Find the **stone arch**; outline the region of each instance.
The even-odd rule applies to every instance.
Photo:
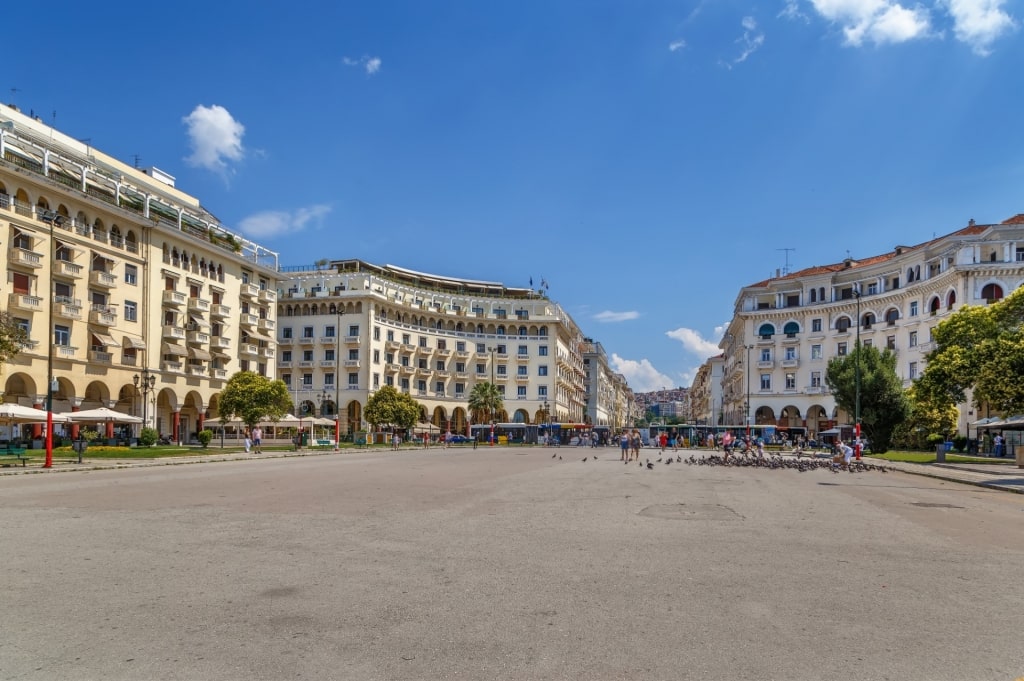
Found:
[[[441,406],[435,406],[430,422],[443,429],[447,427],[447,410]]]
[[[107,407],[111,397],[110,389],[103,381],[92,381],[87,385],[83,395],[83,400],[82,409],[84,410],[101,407]]]
[[[994,283],[987,283],[982,287],[980,297],[989,302],[994,302],[1002,299],[1004,295],[1003,287],[1000,284],[992,282]]]
[[[865,329],[870,329],[876,322],[876,317],[873,311],[868,311],[862,314],[861,321],[861,326]]]
[[[781,427],[801,427],[803,424],[799,408],[793,405],[788,405],[781,410],[778,425]]]
[[[468,419],[466,410],[461,407],[456,407],[452,413],[452,423],[451,427],[453,433],[463,433],[467,432],[468,424]]]
[[[353,400],[348,404],[346,409],[348,421],[348,432],[351,433],[362,429],[362,404],[357,400]]]
[[[777,421],[774,410],[769,406],[763,405],[755,409],[754,416],[754,425],[776,425]]]
[[[941,306],[940,298],[936,295],[931,298],[928,305],[928,309],[931,314],[934,314],[938,312]]]
[[[794,338],[800,331],[800,324],[795,320],[790,320],[784,325],[783,332],[788,338]]]
[[[892,307],[887,310],[885,314],[885,318],[887,325],[895,325],[896,321],[898,321],[900,317],[899,307]]]
[[[956,290],[950,290],[947,295],[947,302],[946,304],[947,310],[952,310],[952,309],[956,302]]]
[[[28,374],[20,372],[16,372],[6,378],[4,390],[3,401],[16,403],[26,406],[31,406],[35,404],[36,397],[40,394],[35,382]]]
[[[808,408],[805,423],[808,430],[808,437],[816,437],[820,432],[829,429],[830,425],[828,414],[824,407],[815,403]]]
[[[503,408],[495,412],[495,420],[499,422],[508,422],[508,412]]]
[[[757,335],[762,338],[769,338],[775,334],[775,326],[770,323],[765,323],[760,325],[758,329]]]
[[[45,210],[49,210],[50,207],[48,199],[44,196],[40,195],[36,201],[36,205],[37,209]]]
[[[835,328],[837,332],[848,332],[851,325],[851,319],[846,315],[840,315],[835,321]]]
[[[314,401],[310,399],[306,399],[299,402],[296,407],[296,412],[294,415],[300,418],[310,418],[315,416],[316,412],[316,406]]]
[[[529,414],[525,408],[520,408],[515,411],[512,418],[512,422],[517,423],[530,424],[530,419]]]

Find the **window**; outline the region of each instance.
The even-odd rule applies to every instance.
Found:
[[[359,376],[358,373],[348,373],[348,385],[351,387],[358,386],[358,380]]]
[[[137,321],[137,314],[138,310],[136,301],[128,301],[126,300],[124,304],[124,320],[133,322]]]
[[[909,335],[909,344],[908,342],[909,347],[916,347],[918,344],[918,331],[912,331]]]
[[[507,346],[503,344],[499,344],[498,346],[497,344],[496,352],[501,355],[507,354]]]
[[[307,326],[303,328],[303,338],[314,338],[314,330],[312,326]]]
[[[423,370],[428,370],[428,362],[425,358],[421,358],[417,360],[417,368]]]
[[[325,386],[334,386],[335,382],[335,373],[326,373],[324,376],[324,382]]]
[[[282,374],[281,377],[282,380],[286,386],[290,387],[292,383],[292,377],[290,373],[286,373],[288,374]]]
[[[548,346],[546,345],[543,345],[539,346],[538,351],[539,356],[548,356]]]
[[[130,285],[137,285],[138,271],[135,265],[126,264],[125,269],[124,282]]]
[[[525,399],[527,396],[527,386],[523,385],[519,385],[521,386],[517,386],[517,397]]]
[[[313,384],[313,375],[310,373],[304,373],[302,377],[302,383],[305,388],[311,388]]]
[[[890,350],[896,350],[896,337],[893,335],[887,337],[886,347]]]
[[[58,346],[69,347],[70,345],[70,329],[68,326],[58,325],[54,325],[54,344]]]
[[[540,365],[538,368],[538,376],[547,376],[548,374],[548,366],[546,365]]]
[[[456,383],[454,387],[455,387],[455,394],[458,398],[465,394],[465,383]]]
[[[438,339],[437,342],[437,348],[442,350],[447,349],[446,340],[444,339]]]
[[[918,365],[917,362],[909,362],[909,368],[908,377],[912,380],[917,378],[917,369]]]
[[[402,334],[402,343],[406,345],[410,345],[411,343],[411,334],[405,333],[406,334]]]
[[[759,335],[761,339],[766,340],[770,339],[774,335],[775,331],[775,327],[771,324],[765,323],[767,324],[762,324],[758,331],[758,335]]]
[[[503,397],[504,399],[505,394],[505,390],[506,390],[504,385],[499,385],[498,388],[499,395]]]
[[[526,366],[519,366],[517,369],[517,375],[521,377],[525,377],[528,376],[528,367]]]
[[[394,341],[394,331],[390,330],[387,331],[386,340],[389,341]]]
[[[498,376],[506,376],[507,374],[507,369],[506,365],[498,365],[497,368],[497,372],[496,372]]]
[[[872,339],[865,339],[862,343],[865,348],[873,347],[873,343]]]
[[[517,351],[518,356],[527,356],[528,354],[528,349],[526,345],[519,345]]]
[[[309,362],[313,361],[313,350],[304,350],[303,352],[302,361]]]
[[[435,392],[443,395],[445,391],[445,385],[443,381],[437,381],[435,384]]]
[[[445,371],[446,369],[444,360],[437,360],[435,365],[435,369],[438,371]]]
[[[770,362],[772,359],[772,350],[769,348],[762,348],[760,351],[760,362]]]
[[[421,337],[418,337],[418,341],[419,347],[424,348],[428,347],[427,346],[427,338],[423,336],[419,336]]]
[[[418,379],[417,382],[417,390],[421,393],[426,393],[427,387],[427,382],[423,379]]]
[[[24,318],[14,318],[14,322],[17,328],[21,329],[26,335],[30,335],[30,330],[31,328],[29,320]]]
[[[796,382],[795,373],[785,373],[785,389],[790,390],[796,390]]]
[[[381,330],[379,326],[375,326],[374,328],[373,335],[373,339],[378,342],[381,338]]]
[[[886,312],[885,318],[888,326],[894,326],[899,318],[899,312],[896,308],[892,308]]]
[[[375,389],[380,387],[380,374],[378,373],[373,373],[373,386]]]
[[[909,305],[909,316],[911,317],[918,316],[919,312],[919,305],[918,301],[912,301]]]
[[[835,327],[837,331],[843,333],[848,332],[851,322],[849,318],[844,316],[837,319]]]
[[[811,373],[811,387],[821,387],[821,371],[815,371]]]
[[[878,286],[877,282],[873,282],[868,284],[867,289],[867,295],[874,295],[878,293]]]
[[[760,374],[760,387],[761,391],[771,391],[771,374]]]
[[[283,327],[282,330],[282,339],[293,339],[293,331],[291,327]]]
[[[456,344],[456,351],[459,352],[465,352],[466,350],[466,345],[465,341],[457,341]]]
[[[240,363],[240,370],[244,372],[250,370],[250,362],[247,360],[242,360]]]
[[[336,332],[336,328],[333,324],[325,327],[325,337],[330,338],[335,338]]]
[[[476,352],[482,354],[486,353],[487,352],[486,347],[484,343],[477,343],[476,346]]]
[[[400,389],[405,392],[408,392],[410,387],[410,382],[408,378],[403,378],[400,382]]]
[[[841,356],[845,356],[847,353],[847,342],[840,342],[837,346],[837,355]]]
[[[380,362],[380,352],[378,349],[374,349],[376,350],[373,350],[372,360],[374,364],[379,364]]]
[[[796,348],[792,347],[787,347],[785,350],[785,360],[796,360]]]
[[[455,370],[459,373],[465,373],[466,369],[466,364],[463,362],[456,362]]]
[[[394,362],[394,353],[388,351],[385,355],[385,362],[388,364],[393,364]]]
[[[288,350],[282,352],[281,358],[283,362],[292,362],[292,351]]]
[[[819,343],[811,346],[811,360],[818,360],[822,359],[822,347]]]
[[[359,360],[359,351],[356,347],[352,349],[349,349],[348,360]]]
[[[479,374],[485,374],[486,372],[486,368],[485,364],[480,363],[476,363],[476,373]]]
[[[538,397],[541,398],[545,398],[547,397],[548,391],[547,386],[541,385],[543,386],[538,386]]]
[[[822,330],[822,321],[819,317],[818,319],[812,319],[812,332],[820,333]]]
[[[348,336],[353,337],[358,337],[360,330],[359,325],[350,325],[348,331]]]
[[[394,387],[394,380],[393,376],[389,375],[388,374],[385,378],[385,385]]]

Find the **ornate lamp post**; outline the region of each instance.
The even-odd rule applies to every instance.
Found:
[[[490,427],[490,431],[489,446],[494,446],[494,438],[495,424],[493,403],[489,405]],[[488,347],[491,360],[491,390],[496,392],[495,377],[495,361],[494,359],[495,347]]]
[[[334,405],[335,413],[335,441],[336,447],[340,448],[340,390],[341,364],[340,354],[341,340],[341,321],[345,311],[339,306],[337,313],[336,342],[336,364],[337,368],[335,374],[335,401]]]
[[[148,427],[148,394],[155,389],[156,376],[150,373],[146,367],[141,371],[141,376],[137,374],[133,376],[133,385],[141,392],[143,404],[143,428]]]
[[[861,325],[860,308],[860,302],[862,293],[859,283],[855,283],[853,287],[853,294],[856,300],[856,328],[855,355],[855,455],[857,460],[861,460],[861,429],[860,406],[860,329]]]

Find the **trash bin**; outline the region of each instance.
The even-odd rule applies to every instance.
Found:
[[[944,463],[946,460],[946,455],[947,449],[945,443],[940,443],[936,445],[936,463]]]

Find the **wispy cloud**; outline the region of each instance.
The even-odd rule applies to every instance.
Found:
[[[188,116],[182,119],[186,126],[192,154],[184,160],[190,165],[208,169],[226,176],[230,171],[228,163],[240,161],[244,156],[245,151],[242,144],[242,138],[246,129],[223,106],[215,105],[208,107],[199,104]]]
[[[740,24],[744,30],[743,34],[734,41],[741,46],[741,50],[740,54],[729,62],[719,62],[728,69],[732,69],[734,65],[739,64],[747,60],[748,57],[755,52],[764,44],[765,38],[765,34],[758,30],[756,20],[750,16],[744,16]]]
[[[669,51],[674,52],[686,47],[686,40],[680,39],[670,43],[668,47]]]
[[[330,206],[325,204],[319,204],[301,208],[294,211],[266,211],[254,214],[243,219],[239,224],[239,230],[251,237],[265,239],[301,231],[309,227],[318,227],[330,212]]]
[[[946,0],[946,4],[954,22],[954,33],[957,39],[971,46],[975,53],[985,56],[991,53],[991,45],[1002,36],[1017,29],[1018,25],[1014,18],[1003,10],[1005,0]]]
[[[615,371],[625,376],[631,389],[636,392],[647,392],[667,387],[676,387],[677,381],[657,370],[647,359],[635,360],[624,359],[613,352],[610,359],[610,364]]]
[[[627,321],[639,318],[639,312],[635,311],[625,311],[621,312],[603,311],[594,315],[593,320],[604,323],[610,323]]]
[[[379,72],[383,61],[378,57],[374,57],[364,56],[357,59],[347,57],[343,57],[343,63],[347,66],[360,66],[365,69],[366,74],[372,76]]]
[[[784,6],[777,16],[777,18],[783,18],[791,20],[801,20],[806,23],[809,23],[809,17],[801,11],[798,0],[784,0]]]

